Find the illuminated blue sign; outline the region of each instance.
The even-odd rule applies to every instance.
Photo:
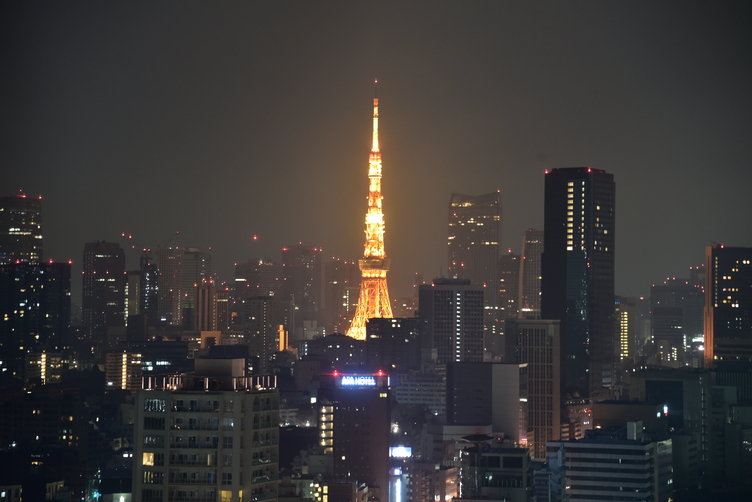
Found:
[[[377,382],[375,376],[355,375],[345,375],[341,377],[340,382],[341,386],[354,386],[377,387]]]

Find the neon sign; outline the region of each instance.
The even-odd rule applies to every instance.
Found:
[[[340,382],[341,386],[356,386],[377,387],[377,382],[375,376],[353,375],[345,375],[341,377]]]

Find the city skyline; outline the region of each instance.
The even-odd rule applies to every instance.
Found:
[[[96,7],[81,3],[62,5],[33,3],[6,8],[2,57],[10,73],[3,99],[4,197],[19,192],[43,197],[45,259],[73,261],[76,278],[84,243],[102,239],[126,247],[119,233],[131,233],[140,246],[155,248],[179,230],[175,245],[211,248],[212,261],[222,280],[231,280],[233,263],[267,255],[277,260],[282,247],[300,242],[324,248],[324,257],[360,258],[365,175],[371,130],[367,116],[373,78],[379,78],[383,129],[385,214],[393,297],[408,295],[415,271],[429,279],[447,273],[445,203],[452,192],[477,195],[500,189],[503,213],[501,247],[519,252],[525,229],[543,229],[543,170],[586,165],[613,173],[620,189],[617,197],[616,294],[632,296],[647,295],[651,283],[688,274],[688,267],[702,264],[706,245],[752,246],[749,160],[752,99],[746,91],[752,57],[741,5],[690,3],[671,5],[580,3],[571,4],[423,3],[344,3],[205,6],[200,4]],[[137,269],[137,253],[129,252],[127,268]]]

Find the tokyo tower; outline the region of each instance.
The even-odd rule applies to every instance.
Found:
[[[372,149],[369,158],[369,167],[368,176],[369,180],[368,207],[365,219],[365,246],[363,258],[359,260],[359,265],[362,275],[358,302],[355,314],[347,335],[356,339],[362,340],[366,339],[366,321],[371,318],[392,318],[392,311],[388,292],[386,276],[390,266],[390,260],[386,258],[384,242],[384,218],[382,210],[381,180],[382,176],[382,165],[378,137],[378,99],[374,98]]]

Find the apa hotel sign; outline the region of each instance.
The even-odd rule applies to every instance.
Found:
[[[375,376],[369,375],[342,375],[340,381],[340,385],[343,387],[377,387],[377,382]]]

